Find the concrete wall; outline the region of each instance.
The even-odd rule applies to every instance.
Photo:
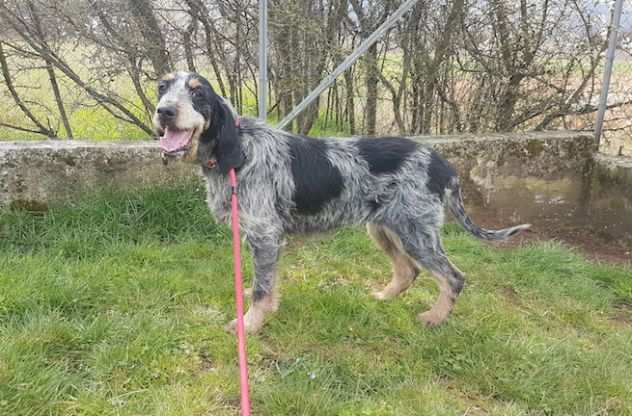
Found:
[[[420,136],[415,139],[434,148],[443,155],[456,167],[467,190],[475,188],[479,191],[496,189],[499,181],[530,177],[546,180],[552,180],[581,174],[589,169],[597,146],[591,133],[571,131],[555,131],[553,132],[539,132],[485,135],[479,136],[450,136],[430,137]]]
[[[34,142],[0,142],[0,207],[15,206],[38,210],[45,209],[48,204],[67,201],[79,195],[96,191],[108,187],[118,189],[126,189],[166,183],[172,180],[193,175],[195,170],[192,166],[181,163],[172,163],[165,167],[161,161],[157,142],[105,142],[59,141],[50,140]]]
[[[632,194],[632,157],[606,155],[602,154],[595,154],[595,166],[597,175],[600,181],[622,185],[628,192]]]
[[[80,194],[88,193],[105,187],[126,188],[142,187],[152,184],[162,184],[196,174],[197,169],[190,165],[172,161],[166,168],[162,163],[156,142],[132,142],[128,143],[65,141],[42,141],[38,142],[0,142],[0,207],[23,207],[33,209],[45,209],[49,203],[66,201]],[[531,177],[547,179],[563,177],[571,173],[576,174],[585,170],[595,150],[595,145],[591,134],[571,131],[504,134],[478,136],[414,137],[420,142],[433,147],[451,161],[459,171],[465,186],[471,189],[494,189],[498,178],[516,178]]]

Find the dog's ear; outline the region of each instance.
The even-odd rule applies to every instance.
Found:
[[[236,120],[230,108],[225,103],[221,102],[218,105],[220,116],[223,120],[218,132],[216,148],[215,152],[220,171],[225,174],[232,168],[238,169],[244,162],[244,156],[242,151],[241,140],[239,134],[239,128],[236,124]]]
[[[218,100],[212,113],[209,127],[203,134],[198,147],[198,158],[202,164],[206,164],[206,162],[214,156],[216,158],[219,169],[222,174],[227,174],[231,168],[238,168],[243,164],[244,160],[239,132],[233,112],[222,100]]]

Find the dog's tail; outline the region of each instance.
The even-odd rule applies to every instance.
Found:
[[[469,232],[476,237],[485,240],[504,240],[530,228],[531,224],[524,224],[498,230],[488,230],[480,227],[473,222],[466,212],[463,203],[461,188],[457,178],[453,177],[448,186],[447,200],[447,204],[451,212],[460,224]]]

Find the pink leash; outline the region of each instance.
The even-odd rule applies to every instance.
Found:
[[[240,378],[241,416],[250,416],[250,406],[247,361],[244,321],[243,287],[241,265],[240,238],[237,193],[237,180],[234,168],[231,168],[229,172],[230,184],[232,189],[231,202],[231,218],[233,241],[233,252],[235,277],[234,281],[235,287],[237,322],[238,350]]]

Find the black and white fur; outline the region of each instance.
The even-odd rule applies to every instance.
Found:
[[[393,276],[391,282],[373,296],[382,300],[394,298],[410,286],[422,268],[427,269],[437,281],[440,291],[439,297],[431,309],[419,315],[420,320],[431,326],[439,324],[447,318],[464,284],[464,275],[448,260],[439,237],[446,205],[461,225],[479,239],[502,240],[528,228],[527,224],[495,231],[483,229],[473,223],[464,209],[456,171],[434,151],[411,140],[400,137],[333,139],[308,138],[273,128],[253,119],[241,118],[239,127],[235,126],[236,116],[225,100],[214,93],[209,83],[197,74],[178,72],[167,77],[162,83],[155,121],[159,133],[170,125],[174,128],[193,129],[191,143],[183,149],[186,157],[199,162],[208,185],[208,205],[218,220],[229,222],[231,189],[226,174],[231,167],[236,168],[239,181],[238,192],[242,230],[253,254],[255,270],[251,306],[245,317],[247,331],[254,332],[261,328],[266,314],[277,309],[276,270],[284,235],[327,230],[343,226],[366,224],[370,235],[393,261]],[[178,108],[173,119],[163,119],[159,113],[166,106]]]

